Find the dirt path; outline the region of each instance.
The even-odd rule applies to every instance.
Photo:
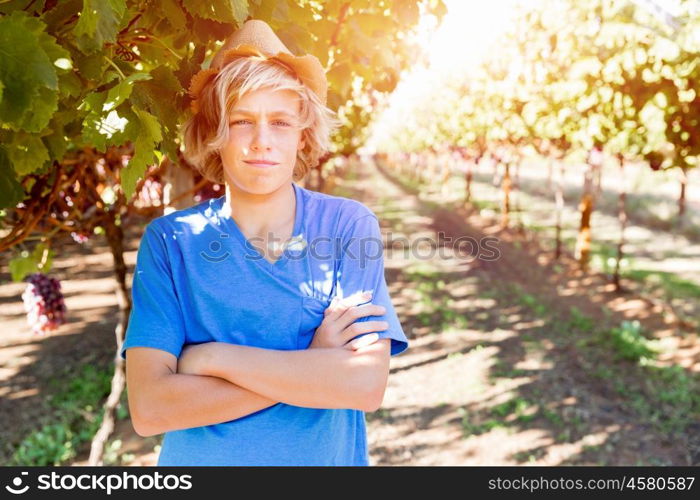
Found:
[[[636,377],[645,375],[637,366],[618,362],[591,341],[593,334],[620,323],[624,319],[639,318],[655,336],[669,338],[677,357],[685,350],[697,363],[697,335],[680,333],[666,324],[660,310],[654,310],[643,301],[614,296],[603,279],[578,276],[571,261],[564,261],[556,274],[536,243],[486,225],[484,220],[456,207],[440,207],[427,203],[366,164],[339,190],[360,199],[374,209],[394,241],[404,233],[412,243],[426,235],[434,240],[440,230],[445,236],[497,237],[500,256],[497,260],[456,258],[447,246],[442,253],[414,252],[425,257],[406,259],[403,252],[386,252],[387,279],[405,330],[412,342],[409,351],[392,360],[392,373],[382,409],[367,417],[374,464],[448,465],[565,464],[698,464],[699,442],[687,442],[690,419],[677,426],[673,437],[667,428],[656,429],[651,421],[673,418],[676,409],[654,414],[638,400],[647,396]],[[630,399],[621,394],[627,385],[638,399]]]
[[[615,296],[602,278],[579,276],[568,259],[553,267],[536,242],[498,229],[482,218],[450,204],[440,206],[407,190],[372,165],[357,165],[333,192],[365,202],[378,215],[387,239],[390,232],[395,248],[385,247],[386,274],[393,300],[412,347],[392,361],[392,370],[382,409],[367,416],[372,463],[422,465],[594,464],[617,465],[652,464],[698,465],[700,458],[696,373],[700,371],[697,335],[667,323],[661,310],[634,296]],[[111,293],[110,256],[104,247],[97,256],[77,255],[56,260],[57,273],[64,283],[71,323],[54,336],[34,338],[25,326],[20,297],[22,284],[0,285],[0,318],[5,332],[0,347],[0,425],[5,443],[32,428],[34,417],[46,411],[47,384],[66,365],[93,362],[107,365],[112,355],[115,302]],[[615,358],[603,334],[625,319],[639,319],[653,336],[664,340],[665,351],[656,367],[644,367]],[[120,439],[125,464],[153,465],[157,458],[159,438],[142,439],[133,432],[128,419],[120,421],[114,439]],[[497,237],[497,260],[476,259],[453,251],[450,245],[430,243],[440,231],[444,237]],[[131,234],[126,258],[132,272],[139,233]],[[414,250],[406,252],[400,249],[402,235]],[[679,372],[670,367],[681,364],[687,367]],[[84,464],[87,452],[73,463]]]

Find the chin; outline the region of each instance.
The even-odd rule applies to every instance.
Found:
[[[245,191],[251,194],[258,195],[268,195],[273,193],[279,188],[269,189],[271,188],[253,187],[251,188],[245,189]]]
[[[242,183],[237,182],[236,185],[238,188],[251,194],[264,195],[273,193],[281,188],[291,182],[291,178],[287,179],[268,178],[260,177],[249,179]]]

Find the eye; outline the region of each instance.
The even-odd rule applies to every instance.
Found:
[[[249,120],[245,120],[241,119],[242,120],[237,120],[230,122],[230,125],[232,125],[247,124],[251,122]]]
[[[282,120],[275,120],[277,121],[273,122],[274,124],[284,126],[290,126],[290,123],[287,122]]]

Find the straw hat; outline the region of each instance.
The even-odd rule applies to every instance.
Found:
[[[260,20],[247,20],[240,29],[231,34],[213,59],[210,68],[201,70],[191,79],[189,93],[192,98],[191,109],[196,114],[199,110],[199,97],[202,91],[223,67],[237,57],[242,56],[250,56],[273,60],[289,69],[311,90],[316,94],[325,106],[327,100],[327,81],[325,72],[319,60],[311,54],[300,56],[293,55],[277,36],[268,24]]]

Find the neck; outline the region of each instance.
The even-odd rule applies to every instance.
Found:
[[[238,189],[227,182],[226,187],[226,199],[229,204],[231,216],[239,227],[246,233],[261,234],[273,232],[293,219],[296,212],[296,203],[293,183],[286,183],[274,192],[262,195],[252,194]]]

